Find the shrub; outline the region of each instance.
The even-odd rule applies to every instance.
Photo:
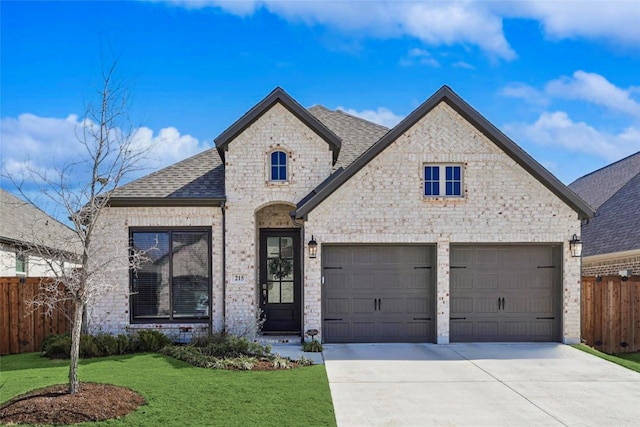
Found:
[[[108,356],[139,352],[155,352],[171,343],[170,339],[159,331],[153,330],[139,330],[130,335],[120,334],[116,336],[104,333],[93,335],[82,335],[80,339],[80,358],[87,358]],[[56,335],[49,335],[43,342],[41,349],[42,355],[51,359],[58,358],[70,358],[71,338],[69,333]]]
[[[267,357],[270,355],[271,347],[252,342],[245,338],[224,334],[214,334],[208,337],[198,337],[191,341],[191,345],[201,349],[202,353],[210,356],[221,357],[238,357],[242,356]]]
[[[318,341],[314,339],[313,340],[305,342],[304,341],[302,345],[304,353],[305,352],[322,352],[323,350],[322,344]]]

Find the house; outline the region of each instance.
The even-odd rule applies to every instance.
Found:
[[[73,262],[77,257],[78,251],[75,244],[77,237],[73,230],[45,213],[33,205],[22,200],[0,188],[0,276],[41,277],[49,277],[61,272],[66,268],[74,266]]]
[[[634,154],[584,176],[569,185],[572,190],[597,210],[594,217],[583,222],[581,235],[583,241],[582,276],[617,275],[622,271],[630,270],[637,276],[640,272],[640,152]]]
[[[304,338],[306,330],[317,329],[323,342],[387,342],[536,341],[580,342],[580,259],[571,256],[569,239],[580,232],[580,223],[594,214],[590,207],[445,85],[391,130],[321,105],[306,109],[278,87],[216,138],[214,148],[118,188],[102,218],[108,231],[94,237],[102,243],[128,245],[148,256],[138,271],[129,271],[126,258],[111,279],[121,290],[92,303],[93,328],[115,332],[138,327],[227,330],[234,333],[250,330],[260,312],[265,320],[261,333]]]

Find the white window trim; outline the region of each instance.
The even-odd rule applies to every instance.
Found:
[[[278,186],[289,185],[291,181],[291,156],[290,152],[287,148],[280,146],[273,147],[267,152],[266,165],[266,181],[269,186]],[[286,157],[286,180],[273,180],[271,175],[272,167],[272,154],[276,152],[283,152]]]
[[[438,199],[457,200],[463,199],[466,197],[465,184],[465,165],[462,163],[448,163],[426,162],[422,164],[421,176],[422,178],[422,195],[423,199],[432,200]],[[461,174],[460,179],[460,195],[446,195],[446,166],[456,167],[460,167]],[[425,195],[426,183],[426,177],[425,173],[426,167],[432,167],[434,166],[439,167],[439,179],[440,189],[439,187],[440,194],[436,195]]]

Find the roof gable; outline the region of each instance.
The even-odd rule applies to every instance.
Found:
[[[580,219],[592,217],[594,213],[593,209],[530,156],[461,98],[447,86],[443,86],[433,95],[385,135],[345,169],[339,176],[323,188],[314,190],[316,194],[312,197],[305,198],[306,202],[298,205],[296,216],[300,218],[305,216],[321,203],[338,188],[347,181],[392,143],[413,126],[441,102],[445,102],[466,120],[553,193],[579,214]]]
[[[308,111],[299,104],[282,89],[278,87],[256,105],[215,139],[214,142],[221,158],[224,162],[224,153],[228,148],[229,143],[259,118],[275,104],[279,103],[283,106],[308,127],[329,144],[333,153],[333,164],[337,162],[341,146],[341,141],[336,135]]]

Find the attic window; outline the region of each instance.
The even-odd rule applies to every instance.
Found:
[[[280,151],[275,151],[271,153],[271,172],[270,179],[271,181],[282,182],[287,181],[287,153]]]
[[[424,166],[424,197],[462,197],[462,165],[429,164]]]

